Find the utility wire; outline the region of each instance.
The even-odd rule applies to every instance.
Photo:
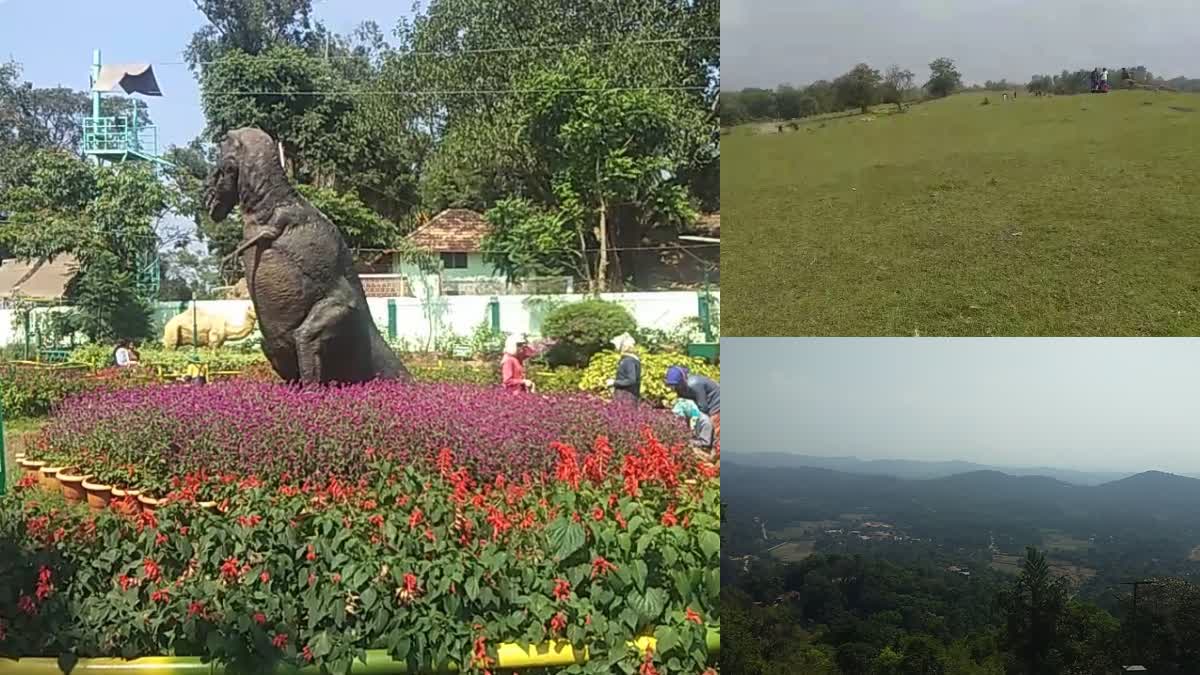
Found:
[[[273,91],[264,90],[254,91],[229,91],[201,92],[208,96],[441,96],[464,95],[496,95],[546,93],[577,93],[627,91],[649,91],[708,90],[708,86],[693,86],[676,85],[672,86],[636,86],[589,88],[474,89],[456,90],[349,90]]]
[[[683,43],[696,42],[720,42],[720,36],[681,36],[649,39],[626,39],[540,45],[517,45],[501,47],[464,49],[422,50],[384,52],[384,56],[429,56],[452,57],[476,54],[563,50],[582,47],[592,47]],[[249,58],[265,61],[293,61],[295,57],[272,57],[261,55],[242,54]],[[196,62],[196,65],[212,65],[239,58],[243,55],[227,56],[216,59]],[[361,54],[339,54],[331,56],[317,57],[326,60],[343,60],[363,58]],[[188,66],[193,65],[186,61],[155,61],[152,65]]]

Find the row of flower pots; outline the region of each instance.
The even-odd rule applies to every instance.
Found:
[[[53,466],[44,461],[31,459],[18,452],[16,459],[27,475],[35,475],[41,488],[51,492],[60,491],[69,502],[77,503],[86,501],[89,507],[94,511],[101,511],[108,508],[127,514],[133,514],[141,510],[152,512],[167,501],[143,494],[141,490],[120,488],[115,486],[90,482],[92,475],[71,467]]]

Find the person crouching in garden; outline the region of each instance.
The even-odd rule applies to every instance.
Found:
[[[511,334],[506,339],[501,364],[502,386],[509,391],[521,391],[534,392],[534,383],[525,377],[524,360],[528,357],[527,342],[522,334]]]
[[[617,367],[616,376],[607,381],[607,386],[613,389],[613,402],[637,406],[641,398],[641,381],[642,369],[640,359],[634,351],[636,344],[634,338],[627,333],[623,333],[610,341],[621,355]]]
[[[690,443],[696,454],[706,461],[713,461],[714,457],[712,452],[713,440],[713,425],[711,419],[700,411],[695,402],[687,399],[678,399],[672,408],[672,412],[686,421],[692,433]]]
[[[685,366],[671,366],[666,372],[665,383],[681,398],[688,399],[695,402],[701,413],[705,414],[712,420],[714,436],[714,444],[719,444],[720,434],[720,392],[719,384],[707,377],[702,375],[690,374]]]

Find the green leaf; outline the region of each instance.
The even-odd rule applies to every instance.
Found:
[[[572,554],[579,550],[585,544],[585,533],[581,525],[560,516],[546,528],[548,539],[552,549],[554,557],[560,560],[565,560]]]
[[[634,591],[629,594],[629,606],[636,611],[643,622],[648,622],[656,620],[664,610],[667,600],[667,594],[660,588],[651,588],[643,593]]]
[[[707,559],[711,559],[720,551],[721,545],[719,534],[710,530],[702,533],[699,538],[699,546]]]
[[[655,652],[660,654],[671,651],[674,648],[679,645],[680,641],[678,633],[672,628],[668,626],[660,626],[655,629],[654,636],[656,640]]]
[[[320,658],[330,653],[332,647],[332,643],[327,631],[321,631],[311,643],[311,649],[315,658]]]

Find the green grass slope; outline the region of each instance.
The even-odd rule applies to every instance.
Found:
[[[773,125],[737,128],[722,138],[722,197],[725,227],[723,271],[726,335],[1200,335],[1200,95],[1115,92],[1105,95],[1020,98],[1003,103],[998,95],[964,94],[915,106],[901,115],[886,111],[818,120],[779,135]]]

